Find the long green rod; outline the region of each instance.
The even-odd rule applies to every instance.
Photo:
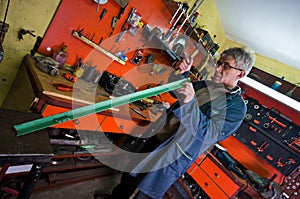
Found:
[[[184,82],[188,82],[190,80],[187,78],[178,81],[156,87],[133,93],[111,99],[94,104],[89,105],[58,114],[53,115],[48,117],[38,119],[13,126],[17,132],[17,136],[19,136],[27,134],[58,124],[92,114],[106,110],[115,107],[126,104],[149,97],[153,96],[173,90],[180,88]]]

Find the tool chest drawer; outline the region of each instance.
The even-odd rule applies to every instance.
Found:
[[[207,174],[199,167],[198,167],[196,168],[195,168],[191,174],[191,175],[198,184],[205,192],[210,198],[227,199],[231,197],[225,193]]]
[[[188,173],[197,183],[205,192],[210,198],[234,198],[238,194],[242,187],[240,183],[236,180],[235,180],[233,174],[231,178],[231,174],[228,170],[228,174],[220,163],[214,161],[210,155],[207,155],[200,163],[198,166],[196,163],[188,170]]]
[[[236,194],[239,189],[239,185],[235,183],[234,179],[230,178],[222,169],[209,158],[206,158],[200,165],[200,167],[216,184],[220,186],[225,193],[230,196]]]

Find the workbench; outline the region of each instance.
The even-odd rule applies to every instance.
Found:
[[[76,108],[110,99],[108,93],[96,84],[79,79],[75,84],[62,76],[63,73],[67,73],[68,71],[61,70],[59,75],[57,77],[53,77],[37,68],[35,59],[30,55],[25,55],[19,72],[13,85],[6,99],[3,104],[3,107],[24,111],[30,111],[40,113],[45,117],[67,111]],[[133,111],[128,107],[131,105],[124,105],[109,110],[94,114],[71,121],[66,122],[53,126],[56,128],[61,128],[85,130],[128,134],[132,133],[134,128],[138,125],[146,125],[159,117],[151,114],[148,110],[140,111],[148,118],[145,118]],[[61,83],[79,89],[79,92],[72,92],[57,90],[53,83]],[[18,100],[22,97],[22,101]]]

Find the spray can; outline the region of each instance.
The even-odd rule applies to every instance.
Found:
[[[279,80],[274,82],[274,83],[271,87],[272,89],[277,90],[282,84],[283,79],[284,81],[284,76],[282,76]]]

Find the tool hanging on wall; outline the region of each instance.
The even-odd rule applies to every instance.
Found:
[[[128,16],[127,20],[125,22],[122,26],[121,31],[122,31],[116,38],[116,43],[120,43],[121,40],[126,33],[131,27],[130,22],[133,16],[136,11],[136,8],[132,8],[132,9],[129,15]]]
[[[166,34],[164,38],[166,40],[168,39],[175,29],[177,27],[178,23],[182,16],[187,11],[189,7],[187,3],[184,3],[182,7],[182,10],[180,14],[177,18],[173,25],[172,26]]]
[[[151,88],[137,92],[132,93],[94,104],[89,105],[58,114],[53,115],[48,117],[38,119],[20,124],[14,125],[14,127],[17,132],[17,136],[25,135],[51,126],[65,122],[96,113],[107,110],[107,109],[123,105],[149,97],[159,95],[159,94],[174,90],[182,87],[182,83],[190,81],[187,77],[186,79],[179,80],[174,82],[163,85],[157,87]]]
[[[117,16],[113,17],[111,25],[112,29],[109,35],[109,37],[112,35],[116,27],[118,21],[119,21],[125,10],[128,5],[127,3],[126,6],[120,8],[120,10]]]
[[[103,19],[107,12],[107,9],[103,8],[103,9],[100,15],[99,16],[99,20],[101,21]]]
[[[23,40],[23,35],[29,34],[33,37],[35,37],[37,36],[32,33],[36,31],[32,30],[27,30],[23,28],[24,29],[20,29],[18,32],[18,38],[20,40],[18,41]]]
[[[187,29],[194,23],[196,19],[199,14],[197,11],[204,1],[205,0],[201,0],[200,2],[199,0],[197,5],[195,2],[194,6],[189,13],[189,14],[186,15],[186,17],[179,28],[178,29],[175,35],[171,36],[173,37],[171,38],[169,43],[172,43],[170,42],[174,41],[185,24],[189,19],[191,17],[192,17],[190,21],[190,24]]]
[[[180,3],[178,8],[174,14],[169,22],[169,24],[172,24],[173,21],[180,10],[182,8],[183,4]]]
[[[100,5],[105,4],[106,4],[108,0],[94,0],[97,4],[96,12],[100,11],[99,10]]]
[[[186,17],[180,26],[177,30],[176,32],[171,38],[169,42],[170,43],[172,43],[177,37],[180,31],[188,19],[189,19],[190,15],[187,15]]]

